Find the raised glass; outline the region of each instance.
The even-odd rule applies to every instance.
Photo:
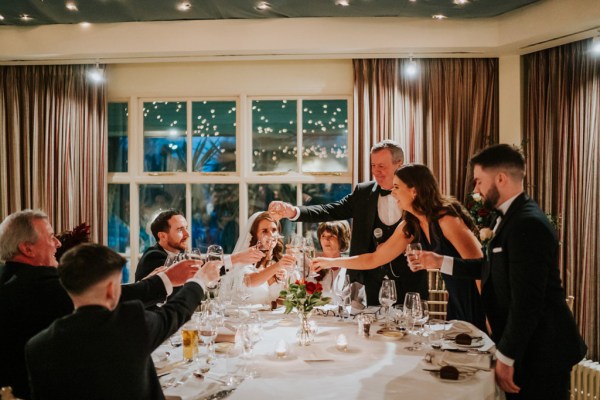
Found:
[[[203,172],[234,172],[236,168],[236,101],[202,101],[192,103],[192,170]]]
[[[279,200],[293,204],[296,204],[296,186],[288,184],[248,184],[248,216],[250,216],[254,213],[260,211],[268,210],[268,206],[272,200]],[[296,227],[296,223],[287,219],[280,220],[281,227],[280,234],[287,238],[290,234],[295,233]]]
[[[158,102],[144,102],[143,109],[144,161],[144,172],[165,172],[186,171],[187,127],[187,111],[185,102]]]

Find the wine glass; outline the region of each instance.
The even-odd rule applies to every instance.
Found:
[[[200,338],[205,345],[207,345],[208,352],[207,361],[208,364],[213,364],[215,359],[215,355],[214,342],[217,336],[218,324],[218,319],[209,312],[203,313],[198,322],[198,333]]]
[[[316,252],[313,240],[311,236],[306,236],[304,240],[304,259],[305,265],[310,265],[310,263],[315,257],[315,252]],[[308,274],[308,278],[314,278],[319,276],[318,272],[314,272],[309,269]]]
[[[396,290],[395,281],[388,279],[384,279],[382,282],[379,293],[379,301],[381,305],[385,306],[385,313],[384,328],[388,329],[390,325],[389,316],[389,311],[390,307],[396,302],[397,298]]]
[[[422,302],[421,301],[420,294],[416,292],[408,292],[405,296],[404,304],[403,309],[409,324],[411,325],[410,333],[414,335],[416,333],[414,329],[415,325],[423,316]],[[415,351],[420,349],[416,345],[412,345],[405,348],[410,351]]]
[[[351,288],[350,277],[346,274],[342,283],[340,284],[336,284],[334,288],[334,292],[341,301],[338,305],[338,308],[340,319],[344,319],[346,312],[346,305],[351,295]]]
[[[406,254],[410,260],[413,260],[418,261],[422,253],[422,247],[421,243],[411,243],[407,245],[406,250]],[[417,264],[413,265],[418,268],[421,265],[417,263]]]
[[[207,247],[206,260],[207,262],[212,261],[218,261],[223,263],[224,259],[224,253],[223,248],[219,245],[214,244]],[[211,298],[215,298],[218,291],[219,285],[220,280],[218,279],[208,283],[207,286],[208,291]]]

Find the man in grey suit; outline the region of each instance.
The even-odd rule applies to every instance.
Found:
[[[288,203],[273,201],[269,206],[269,211],[277,217],[306,222],[316,222],[352,219],[352,232],[350,248],[350,256],[373,252],[379,243],[386,241],[392,234],[400,221],[402,212],[398,207],[394,198],[389,195],[393,185],[393,179],[396,169],[403,165],[404,157],[403,151],[397,142],[386,140],[374,145],[371,150],[371,171],[375,180],[358,184],[352,193],[337,202],[321,205],[295,207]],[[386,276],[395,281],[398,302],[403,303],[405,292],[419,292],[424,300],[428,298],[427,275],[425,270],[413,275],[407,265],[405,257],[400,256],[390,263],[371,270],[356,271],[348,270],[351,281],[357,281],[364,284],[368,305],[379,305],[378,295],[382,281]]]
[[[470,162],[474,169],[475,192],[480,193],[488,207],[497,209],[500,216],[494,228],[494,234],[488,245],[488,255],[482,260],[462,260],[425,252],[417,259],[409,259],[409,265],[416,270],[424,268],[440,268],[442,273],[482,280],[482,296],[486,314],[492,330],[492,338],[497,345],[495,374],[497,383],[507,394],[507,399],[569,399],[570,369],[585,356],[586,348],[570,311],[567,306],[560,280],[558,265],[559,248],[556,231],[538,205],[524,193],[525,159],[517,148],[503,143],[486,148],[472,158]]]
[[[174,295],[157,311],[146,311],[141,301],[119,302],[121,293],[121,272],[126,260],[108,248],[97,244],[88,243],[77,246],[64,254],[58,269],[59,278],[76,307],[74,313],[57,320],[46,329],[34,336],[26,345],[25,356],[33,399],[165,399],[150,354],[189,319],[203,298],[203,286],[219,278],[220,263],[215,261],[208,262]]]

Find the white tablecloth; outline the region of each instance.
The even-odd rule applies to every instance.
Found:
[[[408,351],[404,348],[412,343],[408,336],[399,340],[387,338],[375,333],[376,327],[372,327],[370,339],[357,335],[357,321],[342,321],[335,317],[313,317],[319,328],[313,344],[302,348],[296,344],[297,316],[266,312],[261,314],[264,319],[263,339],[255,346],[254,367],[259,374],[257,378],[245,380],[228,398],[233,399],[267,399],[272,398],[295,399],[303,398],[320,399],[396,399],[400,398],[466,400],[476,399],[487,400],[503,399],[505,395],[495,386],[493,371],[479,371],[466,379],[458,381],[440,380],[438,375],[423,371],[422,368],[437,368],[425,362],[424,357],[427,352],[433,352],[430,348],[415,352]],[[204,398],[215,391],[214,381],[199,381],[190,378],[178,386],[165,389],[165,395],[173,395],[184,400]],[[274,354],[276,344],[283,339],[288,344],[289,356],[279,360]],[[348,352],[342,352],[336,349],[336,338],[343,333],[348,340]],[[226,359],[219,359],[210,374],[224,374]],[[311,362],[305,360],[332,360]],[[173,354],[171,359],[178,356]]]

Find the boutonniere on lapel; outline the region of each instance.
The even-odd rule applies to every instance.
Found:
[[[492,229],[488,227],[486,227],[479,230],[479,239],[481,243],[484,250],[488,247],[489,243],[494,236],[494,233]]]

